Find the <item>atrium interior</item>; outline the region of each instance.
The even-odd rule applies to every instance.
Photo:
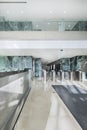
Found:
[[[77,0],[14,0],[0,0],[0,130],[87,130],[87,73],[87,1]]]

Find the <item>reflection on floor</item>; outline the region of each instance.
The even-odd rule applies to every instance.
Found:
[[[24,91],[23,81],[23,77],[22,77],[18,79],[10,83],[9,83],[6,85],[0,87],[0,130],[4,129],[4,128],[8,121],[11,117],[15,110],[20,100],[23,95],[23,93],[25,90]]]
[[[82,87],[86,88],[86,85],[78,81],[68,81],[68,80],[60,82],[61,81],[56,80],[56,82],[53,82],[49,80],[44,85],[43,81],[36,79],[32,82],[32,88],[30,93],[28,97],[24,107],[17,123],[15,127],[15,130],[78,130],[83,130],[78,127],[77,122],[75,125],[75,123],[72,119],[70,115],[66,112],[65,108],[58,102],[58,97],[54,90],[51,86],[53,84],[62,85],[62,84],[66,86],[67,85],[77,85],[78,87]]]
[[[50,106],[51,105],[50,100],[50,92],[46,91],[44,91],[43,84],[42,85],[41,81],[37,81],[37,80],[33,82],[33,87],[25,104],[25,106],[22,112],[18,122],[15,128],[15,130],[38,130],[36,129],[41,130],[45,130],[45,128],[49,114]]]

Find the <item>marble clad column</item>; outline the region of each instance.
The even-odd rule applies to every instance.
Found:
[[[50,74],[50,79],[53,80],[53,73],[51,69]]]
[[[28,70],[29,76],[29,86],[31,89],[32,83],[32,70]]]
[[[35,59],[35,76],[39,78],[37,79],[41,79],[42,77],[42,63],[40,58],[36,58],[38,59]]]
[[[53,70],[55,70],[55,63],[53,66]]]
[[[51,66],[51,71],[52,69],[52,64]]]
[[[86,73],[84,72],[82,72],[82,80],[83,82],[86,78]]]
[[[64,71],[62,71],[62,80],[64,80]]]
[[[54,70],[53,71],[53,80],[55,83],[56,74]]]
[[[35,77],[35,60],[33,58],[33,77]]]
[[[70,72],[71,82],[73,79],[73,72],[72,71]]]
[[[44,83],[46,83],[46,70],[43,70],[44,76]]]
[[[58,71],[57,74],[58,79],[60,80],[61,78],[61,72]]]

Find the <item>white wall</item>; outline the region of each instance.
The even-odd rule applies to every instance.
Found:
[[[8,32],[4,31],[1,31],[0,34],[0,39],[3,40],[1,39],[6,40],[87,40],[87,31],[70,31],[72,32],[68,31],[63,32],[53,31],[6,31]]]

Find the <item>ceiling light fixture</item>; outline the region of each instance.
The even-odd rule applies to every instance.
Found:
[[[66,14],[66,10],[64,10],[64,14]]]
[[[48,12],[51,14],[54,12],[50,11]]]
[[[50,25],[50,22],[48,22],[48,25]]]
[[[8,15],[10,13],[8,9],[6,12]]]
[[[69,23],[68,27],[70,28],[71,26]]]
[[[21,10],[21,14],[25,13],[23,12],[25,11]]]
[[[37,27],[39,27],[38,23],[36,26]]]
[[[0,1],[0,4],[24,4],[28,2],[25,1]]]

